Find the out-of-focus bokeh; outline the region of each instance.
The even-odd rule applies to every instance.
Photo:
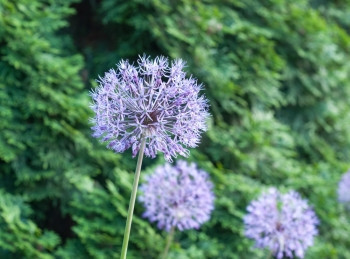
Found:
[[[283,191],[296,190],[312,206],[320,221],[319,232],[314,244],[307,252],[305,258],[350,259],[350,213],[338,202],[337,187],[343,173],[350,168],[350,0],[205,0],[147,0],[0,0],[0,258],[82,258],[119,258],[136,159],[131,159],[131,151],[117,155],[91,137],[89,120],[91,116],[89,90],[97,86],[96,79],[123,58],[134,62],[139,54],[162,55],[187,60],[187,71],[204,84],[204,93],[210,101],[210,114],[209,127],[197,149],[191,149],[190,160],[209,173],[214,185],[216,200],[212,218],[199,229],[176,233],[168,258],[188,259],[217,258],[238,259],[267,258],[271,252],[254,248],[253,242],[244,236],[243,218],[248,204],[266,189],[274,186]],[[166,234],[141,216],[144,210],[139,202],[136,206],[128,254],[128,258],[157,258],[165,248]],[[156,160],[145,158],[142,175],[152,173],[156,166],[165,162],[161,154]]]

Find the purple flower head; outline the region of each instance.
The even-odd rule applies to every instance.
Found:
[[[338,185],[338,198],[339,202],[344,203],[349,209],[350,207],[350,171],[349,171],[343,175]]]
[[[175,167],[168,164],[157,167],[153,174],[146,176],[146,182],[139,187],[143,194],[139,196],[139,201],[144,204],[145,210],[143,216],[153,222],[157,222],[158,228],[169,231],[174,227],[181,231],[186,229],[199,228],[201,224],[209,220],[211,212],[214,208],[214,195],[212,190],[213,186],[207,173],[201,170],[197,169],[194,163],[189,164],[184,161],[178,161]]]
[[[99,87],[91,93],[93,100],[92,108],[95,113],[92,123],[93,136],[109,143],[108,147],[117,152],[123,152],[131,147],[133,156],[137,155],[141,145],[141,139],[146,137],[145,155],[154,158],[158,151],[163,152],[166,160],[170,161],[179,154],[183,156],[188,156],[189,152],[185,147],[196,147],[199,143],[201,131],[206,130],[206,119],[209,115],[206,97],[198,95],[203,85],[197,84],[197,80],[191,77],[186,78],[186,74],[183,70],[185,62],[180,59],[175,60],[169,65],[167,58],[160,56],[153,60],[145,56],[140,56],[136,66],[125,60],[120,61],[116,70],[112,69],[105,73],[104,77],[99,79]]]
[[[303,200],[297,192],[291,191],[285,194],[281,194],[278,190],[272,188],[266,193],[256,200],[252,201],[247,208],[248,214],[244,217],[245,229],[245,235],[249,238],[255,240],[257,248],[267,248],[279,259],[285,257],[292,258],[294,257],[303,258],[308,247],[313,245],[313,241],[314,237],[317,233],[317,228],[318,220],[314,212],[305,200]]]

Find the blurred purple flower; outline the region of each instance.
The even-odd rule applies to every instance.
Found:
[[[348,171],[348,172],[344,174],[339,182],[338,187],[338,198],[339,202],[343,203],[349,207],[350,209],[350,171]]]
[[[255,240],[257,248],[266,248],[270,250],[276,258],[280,259],[284,257],[292,258],[295,257],[303,258],[308,247],[313,245],[313,241],[314,237],[317,233],[317,228],[318,220],[314,212],[305,200],[303,200],[297,192],[291,191],[285,194],[281,194],[278,190],[272,188],[256,200],[251,202],[247,209],[249,213],[244,217],[245,229],[245,235],[249,238]]]
[[[139,197],[139,201],[144,204],[145,210],[143,216],[147,218],[152,222],[157,222],[158,228],[163,229],[169,232],[174,227],[180,230],[180,231],[193,228],[198,229],[200,225],[209,220],[211,212],[214,208],[214,195],[212,191],[213,186],[207,173],[201,170],[197,169],[194,163],[189,164],[184,161],[178,161],[175,167],[168,164],[157,167],[153,174],[146,176],[146,182],[139,187],[142,193]]]
[[[204,96],[198,95],[203,85],[197,84],[197,80],[191,77],[186,78],[186,74],[183,70],[185,62],[180,59],[174,60],[169,66],[167,58],[160,56],[153,60],[145,56],[139,56],[137,67],[124,60],[120,61],[116,70],[112,69],[105,73],[104,77],[99,79],[99,87],[91,93],[93,100],[92,108],[96,116],[92,119],[93,127],[93,136],[107,142],[109,147],[116,152],[123,152],[132,147],[133,157],[137,154],[140,148],[142,137],[146,138],[145,155],[154,158],[158,151],[163,152],[166,160],[170,161],[179,154],[183,156],[188,156],[189,152],[185,147],[195,147],[199,144],[200,133],[206,129],[206,119],[209,114],[207,100]]]

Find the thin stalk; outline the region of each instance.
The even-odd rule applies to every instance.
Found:
[[[175,231],[175,227],[172,227],[168,235],[167,240],[166,246],[163,252],[161,259],[166,259],[168,254],[169,249],[171,244],[172,243]]]
[[[128,245],[130,233],[133,214],[135,203],[138,186],[140,175],[141,168],[143,157],[146,139],[144,138],[143,137],[141,144],[141,145],[138,156],[137,164],[134,177],[133,187],[130,199],[128,212],[123,242],[121,254],[121,259],[126,259],[126,257]]]

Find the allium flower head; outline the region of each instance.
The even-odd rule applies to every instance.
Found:
[[[338,185],[338,198],[339,202],[346,204],[350,209],[350,171],[349,171],[343,175]]]
[[[179,154],[187,157],[189,152],[185,147],[196,147],[199,142],[201,132],[207,129],[205,122],[208,115],[208,105],[205,97],[199,95],[202,86],[193,77],[187,77],[183,70],[185,62],[180,59],[175,60],[169,65],[167,58],[160,56],[153,60],[148,57],[144,56],[139,58],[136,65],[131,64],[126,60],[120,61],[116,70],[112,69],[105,73],[104,77],[99,79],[99,87],[91,95],[93,99],[92,107],[96,116],[92,119],[93,127],[93,136],[107,142],[109,147],[116,152],[123,152],[132,147],[133,157],[137,154],[140,148],[142,138],[146,137],[145,155],[154,158],[158,151],[163,152],[166,159],[170,161]]]
[[[282,194],[273,188],[256,200],[251,202],[247,209],[249,213],[244,217],[245,229],[245,235],[249,238],[255,240],[257,247],[269,249],[278,259],[285,257],[291,258],[296,257],[303,258],[307,248],[313,244],[313,239],[317,232],[317,228],[318,220],[314,212],[309,206],[307,202],[301,198],[297,192],[291,191],[285,194]]]
[[[143,216],[147,218],[152,222],[157,222],[158,228],[169,231],[174,227],[181,231],[186,229],[197,228],[209,219],[214,206],[214,195],[212,191],[213,186],[207,173],[201,170],[197,169],[194,163],[189,164],[183,161],[178,161],[175,167],[168,164],[157,167],[153,174],[146,176],[146,182],[140,186],[142,193],[139,197],[140,202],[142,202],[145,208]]]

